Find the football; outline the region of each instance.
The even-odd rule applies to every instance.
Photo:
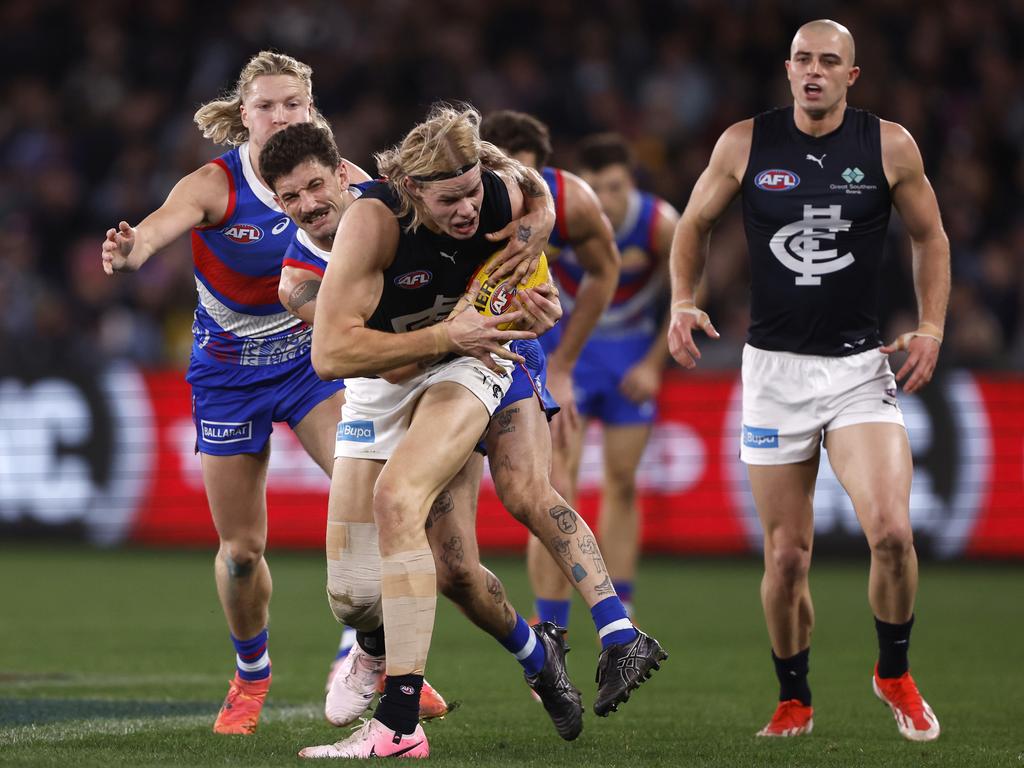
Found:
[[[498,316],[514,310],[514,298],[518,290],[538,286],[548,281],[548,264],[545,254],[541,252],[538,266],[532,273],[527,275],[516,285],[511,284],[509,276],[497,284],[489,276],[494,267],[497,257],[500,252],[496,252],[481,265],[470,279],[470,285],[475,280],[480,280],[481,286],[475,301],[476,310],[485,316]],[[507,330],[515,326],[514,321],[497,325],[500,330]]]

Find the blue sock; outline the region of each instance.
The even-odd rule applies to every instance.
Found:
[[[246,640],[240,640],[232,634],[231,638],[236,650],[237,673],[239,678],[248,681],[264,680],[270,677],[271,673],[270,657],[267,650],[268,636],[268,629],[264,628],[256,637]]]
[[[536,675],[542,668],[546,657],[543,645],[538,641],[535,633],[521,616],[517,614],[516,625],[508,636],[499,641],[509,652],[513,654],[523,667],[527,675]]]
[[[637,632],[629,618],[623,604],[617,596],[613,595],[595,604],[590,610],[602,644],[602,649],[614,644],[630,642],[637,637]]]
[[[613,580],[613,584],[616,593],[626,609],[628,617],[632,618],[633,614],[633,584],[632,580]]]
[[[348,655],[356,641],[356,630],[350,627],[346,627],[341,636],[335,659],[336,661],[343,659]]]
[[[549,621],[560,627],[567,628],[568,626],[570,606],[571,604],[570,600],[550,600],[538,598],[535,604],[538,617],[541,622]]]

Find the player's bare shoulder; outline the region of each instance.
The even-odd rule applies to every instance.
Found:
[[[880,119],[880,139],[883,168],[891,188],[904,181],[915,178],[923,174],[923,163],[919,149],[913,137],[905,127],[898,123]]]
[[[604,217],[599,199],[589,184],[577,175],[565,170],[560,170],[562,181],[562,204],[568,232],[571,240],[582,239],[592,236],[604,225]]]
[[[733,124],[723,132],[716,143],[708,166],[713,172],[722,174],[733,178],[737,183],[741,183],[744,176],[752,145],[754,121],[752,117]]]
[[[202,212],[202,225],[208,225],[222,220],[228,208],[231,188],[228,174],[219,163],[208,162],[183,178],[175,185],[167,201],[194,208]]]

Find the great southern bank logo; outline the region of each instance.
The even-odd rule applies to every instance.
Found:
[[[747,447],[756,449],[779,448],[778,429],[753,427],[744,424],[742,428],[743,430],[743,445]]]
[[[860,183],[865,177],[865,175],[859,168],[855,167],[853,168],[846,168],[841,175],[844,180],[851,184]]]
[[[796,273],[795,285],[821,285],[821,275],[839,271],[855,262],[853,255],[848,252],[840,256],[837,249],[822,250],[823,242],[836,240],[836,233],[849,231],[853,220],[841,219],[841,205],[834,205],[821,208],[803,205],[803,219],[784,226],[773,235],[769,244],[773,255],[788,269]]]
[[[766,191],[788,191],[797,187],[800,183],[800,177],[795,173],[791,171],[783,169],[770,169],[759,172],[755,177],[754,183],[759,188]]]
[[[337,429],[337,440],[364,443],[375,443],[375,437],[374,426],[372,421],[340,422]]]

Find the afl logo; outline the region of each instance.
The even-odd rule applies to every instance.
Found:
[[[221,231],[223,235],[233,242],[240,244],[245,244],[254,243],[260,241],[263,236],[263,232],[258,226],[249,224],[237,224],[225,229]]]
[[[781,169],[769,169],[761,172],[756,175],[754,182],[757,187],[766,191],[787,191],[797,187],[800,183],[800,179],[798,175],[792,171]]]
[[[515,290],[508,288],[507,284],[503,283],[494,290],[490,298],[489,303],[491,314],[496,316],[504,313],[509,307],[512,298],[515,294]]]
[[[432,273],[427,270],[419,270],[411,272],[405,273],[394,278],[394,283],[397,287],[405,289],[415,289],[423,287],[429,284],[432,279]]]

